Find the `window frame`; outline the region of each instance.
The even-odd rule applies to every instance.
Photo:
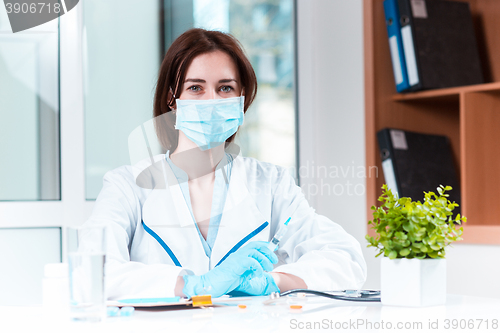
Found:
[[[83,31],[82,6],[78,5],[59,19],[59,51],[60,123],[60,186],[61,200],[33,201],[0,201],[0,228],[55,227],[79,226],[91,215],[94,203],[85,200],[84,145],[83,98],[83,65],[82,42]]]

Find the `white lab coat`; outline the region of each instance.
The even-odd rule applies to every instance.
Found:
[[[193,220],[178,183],[163,155],[156,155],[154,166],[162,165],[150,189],[136,185],[136,179],[148,163],[143,161],[134,166],[124,166],[108,172],[104,177],[104,186],[97,199],[93,213],[85,225],[101,225],[107,228],[106,286],[108,299],[150,297],[174,297],[174,288],[178,276],[184,274],[203,274],[216,266],[219,261],[231,251],[251,241],[269,241],[277,230],[278,224],[283,224],[290,216],[289,228],[281,243],[277,253],[279,260],[273,271],[292,274],[302,278],[310,289],[325,290],[355,289],[362,286],[366,278],[366,266],[359,243],[338,225],[327,218],[317,214],[308,204],[301,190],[284,168],[250,158],[238,157],[234,159],[227,197],[217,236],[209,259],[206,255]]]

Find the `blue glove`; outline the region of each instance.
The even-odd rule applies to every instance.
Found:
[[[271,271],[273,268],[273,264],[278,262],[277,256],[272,251],[267,248],[269,242],[257,241],[249,243],[228,256],[222,263],[205,274],[200,276],[194,275],[184,275],[184,284],[183,293],[188,297],[196,295],[210,294],[214,297],[219,297],[233,290],[241,284],[244,280],[262,276],[264,271]]]
[[[264,272],[262,276],[245,279],[235,290],[236,291],[255,296],[269,295],[273,292],[281,292],[276,283],[274,279],[270,273]]]

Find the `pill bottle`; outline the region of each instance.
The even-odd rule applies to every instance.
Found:
[[[67,310],[69,307],[69,291],[68,268],[67,263],[53,263],[49,264],[46,264],[44,268],[43,291],[43,305],[45,308],[57,310]]]

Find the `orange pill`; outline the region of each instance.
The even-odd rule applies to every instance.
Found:
[[[246,309],[248,307],[244,304],[240,304],[239,303],[238,308],[242,309]]]
[[[290,309],[294,309],[299,310],[297,309],[302,309],[302,305],[290,305]]]

